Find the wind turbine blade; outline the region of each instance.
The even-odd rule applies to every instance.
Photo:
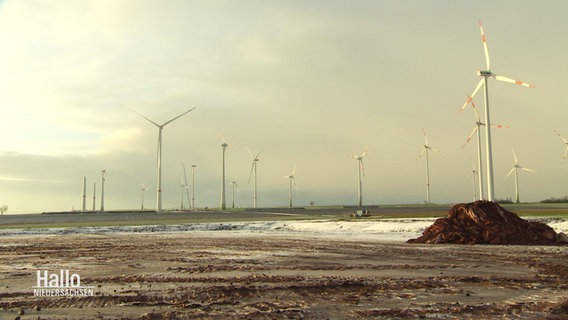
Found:
[[[529,88],[534,88],[534,86],[532,85],[519,80],[515,80],[504,76],[500,75],[493,74],[492,76],[497,80],[505,82],[523,86]]]
[[[553,130],[560,138],[565,144],[568,144],[568,140],[561,135],[558,131],[554,130]]]
[[[484,79],[481,79],[478,83],[472,94],[469,96],[468,97],[466,101],[462,106],[459,111],[463,111],[466,107],[472,100],[480,89],[483,85],[484,83]]]
[[[425,147],[419,155],[418,158],[421,158],[426,151],[427,150]]]
[[[565,161],[566,159],[566,157],[568,153],[568,146],[567,146],[564,153],[563,158]]]
[[[362,158],[358,161],[360,161],[360,165],[363,173],[363,176],[365,176],[365,166]]]
[[[258,158],[260,155],[261,153],[262,155],[263,149],[261,149],[261,151],[256,155],[255,159],[259,159]]]
[[[477,122],[480,122],[480,119],[479,114],[475,105],[473,101],[471,101],[472,106]]]
[[[295,165],[292,171],[291,176],[293,177],[294,174],[296,169],[296,165]]]
[[[436,152],[440,152],[440,150],[439,149],[430,147],[430,149]]]
[[[363,158],[366,154],[368,150],[368,148],[367,146],[364,150],[364,151],[361,155],[360,157]]]
[[[512,173],[515,171],[516,167],[513,167],[507,174],[505,177],[505,179]]]
[[[488,48],[484,31],[483,26],[481,22],[481,20],[479,20],[479,24],[484,50],[486,62],[487,70],[490,70],[490,60],[488,50]]]
[[[192,108],[191,108],[183,113],[179,115],[164,123],[162,126],[164,126],[170,123],[186,114],[194,110],[196,108],[194,107]]]
[[[466,141],[462,146],[461,148],[463,149],[472,138],[475,133],[477,132],[478,128],[478,126],[475,126],[473,130],[469,136],[467,137]]]
[[[513,154],[515,162],[515,165],[518,165],[518,161],[517,156],[513,147]]]
[[[509,128],[509,126],[507,125],[496,124],[492,124],[491,127],[496,128]]]
[[[252,159],[254,160],[254,157],[250,150],[246,145],[245,147],[251,158]]]
[[[133,109],[126,107],[126,108],[132,112],[136,113],[137,114],[148,121],[155,125],[155,126],[160,127],[160,125],[155,122],[144,115],[138,112]]]
[[[423,128],[423,133],[425,141],[425,145],[428,146],[429,145],[427,137],[424,129]]]
[[[534,170],[522,167],[521,168],[522,170],[533,173],[536,173],[536,171],[534,171]]]

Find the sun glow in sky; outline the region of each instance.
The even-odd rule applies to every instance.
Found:
[[[493,72],[534,84],[537,88],[529,89],[489,79],[492,122],[506,124],[510,128],[492,130],[496,198],[514,197],[513,178],[503,179],[513,165],[512,147],[516,150],[520,163],[537,173],[520,172],[521,201],[534,201],[567,195],[568,164],[561,161],[565,146],[552,130],[556,129],[568,138],[568,109],[563,95],[568,45],[565,39],[567,3],[560,1],[272,1],[139,1],[129,0],[31,1],[0,0],[0,138],[0,204],[7,204],[11,213],[81,209],[83,175],[88,179],[88,200],[92,197],[94,182],[100,194],[101,170],[106,169],[105,209],[139,208],[143,184],[147,186],[146,207],[155,207],[157,128],[127,109],[132,108],[161,123],[192,107],[198,108],[164,128],[163,163],[163,208],[180,207],[182,163],[196,164],[196,206],[220,206],[222,137],[232,144],[227,150],[227,195],[230,204],[230,181],[237,177],[237,206],[252,207],[252,185],[248,182],[251,162],[245,146],[254,153],[263,150],[258,166],[258,206],[286,206],[288,202],[288,179],[284,179],[296,165],[295,205],[355,204],[357,200],[357,162],[351,156],[368,148],[363,186],[364,204],[422,203],[426,196],[425,162],[417,158],[423,147],[423,127],[431,144],[442,152],[430,154],[431,201],[443,204],[473,200],[471,172],[476,155],[476,139],[460,150],[476,119],[470,109],[458,114],[458,110],[478,82],[477,70],[484,68],[485,60],[477,20],[483,20]],[[473,101],[482,109],[482,91]]]

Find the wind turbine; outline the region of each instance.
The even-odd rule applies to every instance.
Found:
[[[101,192],[101,202],[100,211],[103,212],[104,210],[104,187],[106,179],[106,170],[104,169],[102,170],[101,171],[101,176],[102,181]]]
[[[561,135],[560,134],[558,131],[554,130],[554,131],[560,138],[564,143],[566,146],[563,156],[563,160],[566,160],[566,158],[568,151],[568,140]]]
[[[164,127],[179,118],[186,114],[195,109],[195,107],[193,107],[179,115],[167,121],[162,124],[159,124],[138,112],[132,109],[128,109],[130,110],[148,121],[158,127],[159,131],[158,136],[157,159],[157,191],[156,212],[162,212],[161,181],[161,176],[162,170],[161,166],[162,150],[162,132]]]
[[[226,209],[225,190],[225,185],[226,181],[225,174],[225,154],[227,147],[231,146],[231,144],[228,144],[223,135],[223,143],[221,144],[222,150],[222,182],[221,199],[221,203],[220,207],[222,211]]]
[[[490,61],[486,39],[482,23],[479,21],[481,36],[483,44],[486,63],[486,70],[481,70],[477,72],[478,76],[484,77],[479,82],[471,95],[467,99],[462,109],[471,101],[482,85],[484,86],[485,106],[485,117],[486,149],[487,175],[487,185],[488,201],[494,201],[494,188],[493,165],[492,156],[491,133],[491,126],[489,108],[488,77],[492,77],[497,80],[519,85],[530,88],[534,87],[533,85],[493,73],[490,68]]]
[[[236,175],[235,178],[231,181],[232,187],[232,208],[235,208],[235,189],[237,188],[237,184]]]
[[[506,179],[511,173],[515,172],[515,187],[516,199],[516,203],[519,203],[519,197],[518,178],[518,169],[520,169],[529,172],[535,173],[535,171],[527,168],[525,168],[519,165],[518,162],[517,156],[514,149],[513,150],[513,154],[515,163],[513,167],[508,173],[505,177]]]
[[[249,183],[250,185],[250,181],[253,174],[254,172],[254,176],[253,197],[253,207],[257,209],[257,164],[259,160],[259,158],[258,158],[263,151],[262,149],[255,157],[247,147],[247,150],[252,160],[251,170],[249,176]]]
[[[86,210],[86,181],[87,179],[85,175],[83,178],[82,201],[82,212],[85,212]]]
[[[296,170],[296,166],[295,165],[290,175],[282,177],[289,179],[289,207],[292,208],[293,206],[293,193],[292,188],[296,183],[294,176],[295,170]]]
[[[358,161],[358,206],[361,207],[362,205],[362,197],[363,199],[362,190],[362,178],[365,174],[365,167],[363,162],[363,158],[364,158],[368,149],[369,148],[365,148],[364,152],[360,155],[352,154],[352,157]]]
[[[186,191],[186,193],[188,201],[188,206],[191,206],[190,201],[189,187],[187,179],[187,175],[186,168],[185,164],[182,161],[181,163],[183,170],[183,180],[182,185],[183,183],[183,187]],[[183,195],[182,197],[182,208],[183,206]]]
[[[180,178],[181,182],[180,187],[180,200],[181,198],[180,210],[184,210],[184,189],[189,195],[189,187],[184,180],[184,178],[182,175]],[[189,199],[188,197],[188,201],[189,203]]]
[[[192,194],[191,205],[191,209],[195,210],[195,168],[197,167],[196,164],[192,164]]]
[[[141,210],[144,210],[144,194],[147,189],[147,188],[142,181],[141,186]]]
[[[475,165],[474,163],[472,166],[472,170],[470,175],[473,179],[473,200],[474,201],[479,200],[477,199],[476,188],[477,190],[476,183],[476,175],[477,175],[480,173],[476,170]],[[479,197],[482,198],[482,196]]]
[[[436,151],[434,152],[439,152],[439,150],[430,146],[425,132],[423,128],[424,140],[425,138],[424,150],[419,154],[419,158],[421,158],[425,153],[426,163],[426,177],[427,181],[426,186],[426,203],[430,205],[430,183],[429,162],[429,150]]]
[[[479,200],[482,200],[484,197],[483,168],[481,140],[481,131],[480,127],[485,125],[485,123],[481,122],[480,118],[475,105],[473,101],[471,101],[472,108],[474,112],[476,119],[475,126],[471,134],[467,137],[466,142],[462,146],[462,150],[469,141],[470,141],[473,135],[477,133],[477,157],[479,172],[478,171],[479,187]],[[504,128],[505,126],[498,124],[493,124],[492,127],[497,128]],[[461,112],[467,105],[466,105],[459,111]],[[508,126],[505,127],[508,128]]]

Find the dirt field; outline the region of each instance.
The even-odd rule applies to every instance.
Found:
[[[218,232],[35,236],[10,236],[0,238],[0,319],[156,319],[317,319],[404,318],[469,319],[490,318],[511,319],[568,319],[568,247],[428,245],[299,237],[267,233]],[[79,274],[82,286],[93,286],[94,297],[38,297],[33,294],[38,269],[59,273],[60,269]]]

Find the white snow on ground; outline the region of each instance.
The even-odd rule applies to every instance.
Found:
[[[436,218],[413,218],[411,219],[357,220],[342,221],[328,220],[249,222],[210,223],[170,225],[120,226],[47,228],[0,229],[0,236],[47,235],[128,233],[154,233],[177,232],[216,232],[231,231],[231,235],[262,233],[278,234],[289,236],[302,236],[331,238],[341,240],[356,240],[389,241],[403,242],[421,235],[425,228],[433,224]],[[558,232],[568,233],[568,219],[546,218],[526,218],[530,220],[544,222]]]

